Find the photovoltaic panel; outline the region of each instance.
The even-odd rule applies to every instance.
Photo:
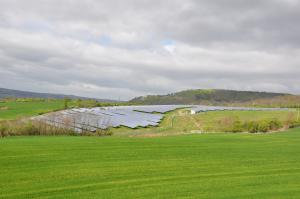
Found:
[[[115,106],[107,107],[85,108],[77,108],[69,110],[60,111],[39,116],[34,119],[41,121],[54,126],[66,128],[71,128],[79,132],[84,131],[82,130],[94,131],[98,129],[106,129],[112,127],[127,126],[125,127],[133,128],[151,126],[158,126],[165,113],[178,109],[182,108],[186,108],[194,111],[195,112],[221,111],[226,110],[251,110],[255,111],[262,110],[284,110],[286,109],[274,108],[257,108],[235,107],[210,106],[196,105],[149,105],[147,106]]]

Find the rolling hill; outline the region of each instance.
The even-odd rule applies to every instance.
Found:
[[[43,98],[62,99],[68,97],[66,98],[75,99],[91,99],[96,100],[100,102],[115,102],[114,100],[106,99],[100,99],[84,97],[72,95],[55,94],[49,93],[40,93],[25,91],[16,90],[3,88],[0,88],[0,99],[3,98]]]
[[[149,105],[158,104],[156,105],[165,104],[205,104],[209,105],[232,104],[232,103],[237,104],[245,105],[245,103],[257,104],[261,104],[267,106],[271,106],[272,104],[276,104],[276,106],[282,106],[282,104],[300,104],[300,96],[283,93],[258,92],[252,91],[238,91],[232,90],[210,89],[196,89],[194,90],[187,90],[169,94],[163,95],[152,95],[136,97],[128,102],[132,104]],[[116,100],[91,98],[72,95],[68,95],[47,93],[38,93],[34,92],[24,91],[2,88],[0,88],[0,99],[13,97],[14,98],[43,98],[62,99],[66,97],[72,99],[91,99],[96,100],[100,102],[117,102]]]
[[[210,89],[211,90],[203,89],[198,89],[194,90],[187,90],[175,93],[164,95],[151,95],[138,97],[130,100],[131,103],[152,105],[150,104],[215,104],[234,103],[251,102],[249,101],[264,99],[270,99],[278,97],[288,96],[292,96],[291,94],[279,93],[260,92],[250,91],[238,91],[232,90]]]

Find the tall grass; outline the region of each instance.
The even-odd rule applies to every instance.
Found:
[[[54,135],[62,135],[79,136],[77,135],[86,136],[111,136],[112,132],[108,129],[104,129],[102,130],[100,129],[95,132],[91,132],[86,130],[82,130],[81,132],[75,131],[74,129],[68,128],[64,128],[46,124],[47,123],[36,121],[20,120],[17,120],[13,121],[5,121],[0,123],[0,137],[13,136],[24,136],[43,135],[47,136]]]

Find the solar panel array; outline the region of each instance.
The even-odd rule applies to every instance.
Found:
[[[69,110],[65,110],[47,114],[36,117],[35,120],[41,121],[54,126],[66,128],[71,128],[79,132],[84,131],[95,131],[98,129],[106,129],[112,127],[116,127],[125,126],[131,128],[143,127],[152,126],[157,126],[163,118],[164,114],[165,113],[181,108],[187,108],[194,111],[195,113],[200,112],[214,111],[233,110],[251,110],[255,111],[264,110],[282,110],[284,109],[272,108],[255,108],[233,107],[210,106],[172,105],[150,105],[148,106],[119,106],[88,108],[78,108]]]
[[[167,112],[175,110],[181,108],[187,108],[192,106],[182,105],[153,105],[151,106],[138,106],[134,108],[134,110],[139,111],[153,113],[153,112],[162,113],[167,113]]]
[[[214,106],[210,106],[196,105],[191,107],[191,110],[195,111],[196,113],[200,112],[217,111],[233,110],[244,111],[268,111],[285,110],[289,110],[285,108],[260,108],[242,107],[230,107]]]

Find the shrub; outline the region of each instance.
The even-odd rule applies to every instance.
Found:
[[[94,133],[86,130],[82,130],[80,134],[80,135],[85,136],[93,136],[96,134]]]
[[[202,129],[203,132],[209,132],[213,131],[213,128],[209,126],[204,126]]]
[[[268,121],[269,125],[269,129],[272,130],[277,130],[283,127],[282,121],[281,123],[278,119],[273,119]]]
[[[300,127],[300,121],[294,121],[290,123],[289,128],[295,128]]]
[[[97,129],[95,133],[95,135],[100,136],[112,136],[113,134],[111,130],[109,129]]]
[[[68,104],[69,100],[66,96],[64,99],[64,109],[68,109]]]
[[[236,133],[239,132],[243,132],[244,131],[242,122],[238,120],[233,123],[232,132]]]
[[[0,137],[4,137],[7,136],[8,126],[5,124],[0,124]]]
[[[270,128],[269,123],[266,121],[260,121],[258,124],[258,132],[268,132]]]
[[[246,125],[247,129],[249,133],[257,133],[259,130],[259,126],[258,122],[254,121],[250,121],[252,122],[247,122]]]
[[[23,133],[22,131],[22,134],[27,135],[40,135],[40,132],[38,128],[30,122],[27,123],[27,125],[26,123],[22,129]]]

